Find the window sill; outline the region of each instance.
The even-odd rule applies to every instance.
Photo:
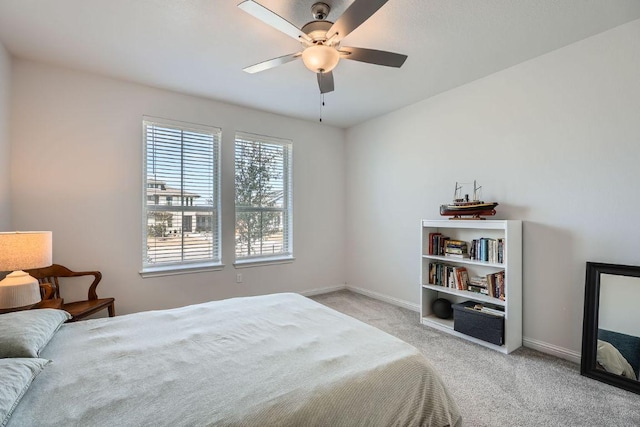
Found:
[[[214,264],[208,263],[201,263],[197,264],[177,265],[157,267],[147,267],[138,273],[144,278],[158,277],[165,276],[187,274],[211,271],[218,271],[224,269],[225,265],[218,263]]]
[[[285,257],[261,258],[256,258],[240,260],[236,260],[233,265],[236,269],[242,268],[246,268],[257,267],[276,264],[286,264],[294,262],[295,258],[290,256]]]

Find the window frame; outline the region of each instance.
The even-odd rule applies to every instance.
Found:
[[[142,125],[142,204],[141,256],[142,267],[139,272],[142,278],[220,270],[224,268],[222,261],[221,197],[221,159],[222,129],[218,127],[149,116],[143,116]],[[212,226],[212,258],[207,260],[182,261],[163,263],[159,265],[151,265],[146,262],[148,229],[148,215],[150,211],[147,207],[148,203],[147,191],[149,184],[148,180],[147,133],[150,125],[160,126],[184,132],[198,132],[213,135],[212,190],[213,203],[210,209],[202,210],[210,213],[215,220],[217,226]],[[182,203],[178,205],[174,204],[170,206],[177,211],[198,211],[201,207]],[[184,171],[180,170],[180,176],[184,176]],[[180,191],[185,191],[184,186],[181,185]],[[186,196],[180,196],[178,202]],[[157,182],[154,188],[159,188]],[[160,199],[156,194],[155,200]]]
[[[294,223],[293,192],[294,187],[293,178],[293,140],[269,136],[242,131],[236,131],[234,138],[234,264],[234,268],[242,268],[273,264],[291,263],[295,260],[293,242]],[[238,210],[235,178],[236,170],[236,152],[238,141],[250,141],[262,144],[279,145],[284,147],[282,172],[283,176],[283,209],[242,207],[241,211],[248,211],[283,212],[283,246],[284,252],[273,255],[267,255],[263,254],[238,257],[236,236],[238,223],[237,218]]]

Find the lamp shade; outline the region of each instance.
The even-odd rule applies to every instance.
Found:
[[[340,54],[334,47],[323,45],[313,45],[305,49],[302,54],[302,59],[306,67],[310,70],[316,73],[321,72],[328,73],[336,67],[340,58]]]
[[[32,232],[0,232],[0,271],[8,271],[21,270],[45,267],[52,265],[52,232],[48,231],[34,231]]]
[[[41,300],[39,285],[37,280],[22,270],[45,267],[52,264],[52,233],[48,231],[39,231],[35,232],[0,232],[0,271],[14,271],[5,277],[0,283],[0,309],[27,308]]]

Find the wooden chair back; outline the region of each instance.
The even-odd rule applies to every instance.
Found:
[[[50,265],[52,266],[36,269],[27,270],[25,271],[38,280],[41,285],[41,294],[44,299],[63,299],[60,278],[65,278],[85,276],[93,276],[93,280],[89,287],[86,300],[70,302],[63,302],[62,309],[68,311],[72,316],[71,321],[80,320],[107,308],[109,317],[115,317],[115,311],[114,298],[98,298],[96,289],[102,278],[101,272],[97,271],[90,271],[76,272],[58,264]]]
[[[63,298],[60,291],[60,283],[59,278],[69,277],[92,276],[95,278],[89,287],[88,292],[88,300],[94,300],[98,299],[96,289],[102,278],[101,272],[97,271],[93,271],[75,272],[59,264],[53,264],[51,266],[27,271],[30,275],[37,279],[40,284],[49,283],[52,288],[53,295],[48,298]],[[44,290],[42,296],[44,299]]]

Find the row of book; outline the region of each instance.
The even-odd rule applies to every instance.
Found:
[[[429,233],[429,243],[428,252],[430,255],[449,256],[463,258],[469,258],[468,244],[464,241],[452,239],[449,237],[437,232]]]
[[[469,275],[467,269],[463,267],[454,266],[438,262],[429,263],[429,274],[428,283],[432,285],[441,286],[461,290],[467,290],[470,283]]]
[[[470,280],[469,279],[469,274],[466,268],[462,267],[457,267],[439,262],[429,263],[429,285],[443,286],[447,288],[458,289],[465,291],[468,289]]]
[[[492,263],[504,263],[505,243],[505,238],[500,238],[496,239],[490,238],[482,238],[471,241],[470,258],[476,260],[484,261]]]
[[[498,299],[505,300],[506,291],[505,290],[506,285],[505,278],[505,271],[503,270],[498,272],[488,274],[485,276],[476,276],[470,278],[470,282],[468,286],[468,290],[474,292],[478,292]]]
[[[504,300],[506,293],[505,271],[504,270],[482,276],[471,276],[465,267],[455,266],[439,262],[429,263],[428,278],[428,284],[460,290],[464,290],[479,293]]]
[[[505,238],[485,238],[475,239],[470,243],[461,240],[453,239],[438,232],[431,232],[428,237],[428,255],[445,256],[455,258],[468,258],[472,260],[476,260],[494,263],[504,263],[505,243]]]

